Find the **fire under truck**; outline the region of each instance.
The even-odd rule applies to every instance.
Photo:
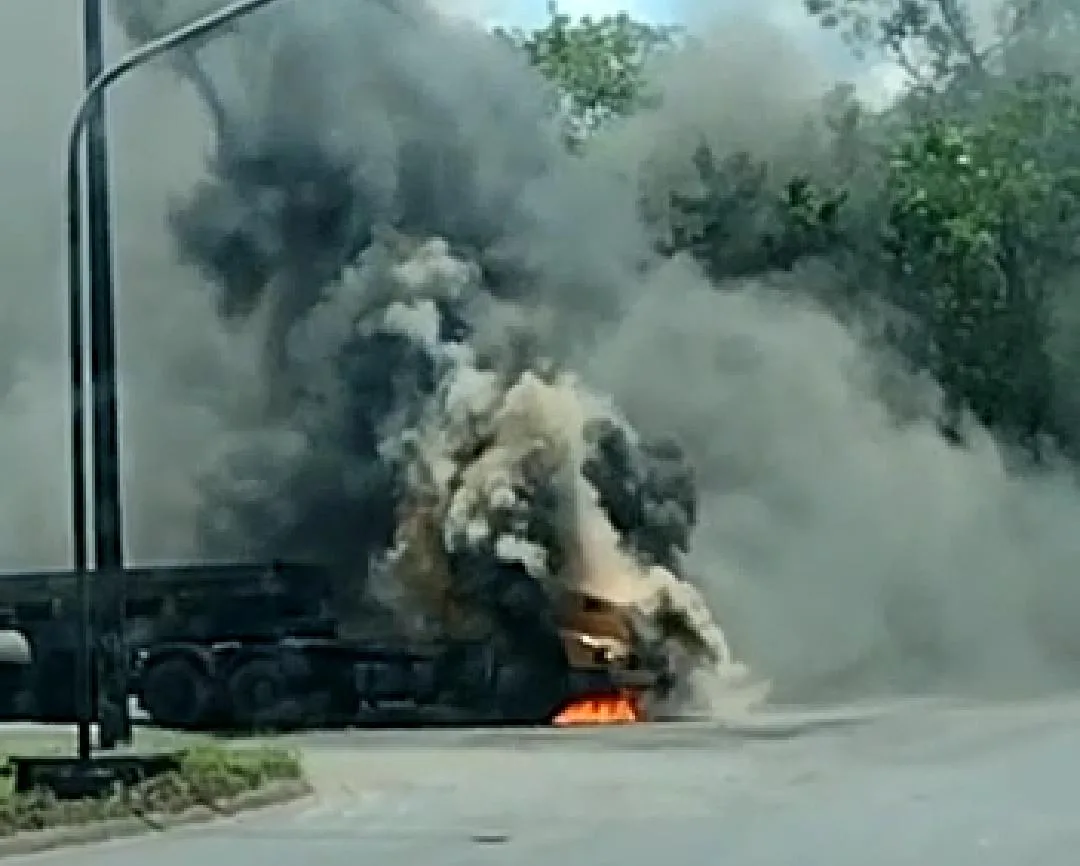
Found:
[[[356,725],[465,724],[543,724],[577,700],[609,696],[637,697],[662,691],[671,684],[657,653],[637,640],[630,613],[615,604],[574,591],[551,601],[555,629],[551,635],[502,628],[502,635],[472,633],[452,627],[433,639],[407,638],[387,626],[350,627],[334,612],[338,595],[328,572],[316,565],[279,563],[130,568],[116,575],[91,575],[93,692],[104,737],[120,701],[136,700],[152,724],[178,729],[243,731]],[[76,718],[79,650],[78,577],[70,572],[0,574],[0,719],[70,722]]]

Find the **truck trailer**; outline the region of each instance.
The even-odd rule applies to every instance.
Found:
[[[547,724],[576,701],[616,698],[634,705],[672,685],[660,655],[637,638],[630,610],[581,592],[571,590],[551,601],[556,628],[550,636],[534,633],[485,634],[451,626],[432,636],[406,635],[387,624],[350,625],[339,615],[335,584],[327,570],[307,563],[266,563],[129,568],[118,574],[90,574],[95,713],[104,731],[118,714],[117,702],[134,698],[151,723],[170,728],[211,731],[245,731],[356,725],[465,724]],[[57,722],[74,721],[78,705],[78,578],[71,571],[0,574],[0,637],[12,644],[10,660],[0,659],[0,718]]]

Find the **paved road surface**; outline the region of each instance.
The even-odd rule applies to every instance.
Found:
[[[561,732],[382,732],[311,735],[302,738],[319,788],[317,796],[302,803],[224,823],[102,846],[11,861],[12,866],[146,866],[195,866],[202,863],[235,866],[389,866],[515,864],[522,866],[637,866],[723,863],[760,866],[1075,866],[1080,841],[1080,700],[994,709],[908,705],[856,724],[821,724],[796,737],[783,719],[737,735],[707,724]]]

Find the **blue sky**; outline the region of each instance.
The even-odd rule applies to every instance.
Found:
[[[600,15],[624,10],[641,19],[658,20],[670,20],[678,17],[678,0],[560,0],[560,7],[569,14],[577,16],[587,14]],[[540,3],[541,10],[544,4]]]
[[[599,16],[625,10],[639,19],[658,21],[668,21],[677,19],[680,0],[559,0],[559,5],[562,10],[575,17],[587,14]],[[485,5],[495,11],[492,17],[500,22],[526,27],[541,23],[545,19],[547,0],[496,0]]]
[[[824,34],[806,17],[801,0],[558,0],[560,9],[576,18],[586,14],[598,16],[625,11],[637,18],[657,22],[693,23],[717,14],[745,9],[799,33],[809,40]],[[443,8],[471,8],[474,16],[492,23],[514,25],[526,28],[541,25],[546,19],[547,0],[442,0]]]
[[[809,51],[816,63],[822,64],[837,76],[856,80],[864,97],[874,102],[890,99],[900,85],[898,71],[889,64],[878,63],[871,66],[856,61],[835,35],[821,30],[805,13],[802,0],[558,0],[561,9],[576,18],[586,14],[598,16],[625,11],[640,19],[661,23],[680,23],[695,27],[712,24],[727,13],[746,12],[761,20],[767,20],[787,31],[803,51]],[[547,0],[432,0],[443,12],[462,16],[487,25],[515,26],[528,29],[542,25],[546,20]]]
[[[625,10],[638,19],[660,22],[692,23],[710,15],[741,10],[751,11],[785,28],[798,38],[803,47],[814,51],[819,60],[824,58],[838,75],[855,76],[865,97],[875,101],[889,98],[899,85],[897,73],[888,63],[870,68],[856,61],[833,34],[826,34],[806,16],[801,0],[558,0],[561,10],[577,17],[587,14],[599,16]],[[546,19],[547,0],[442,0],[444,8],[451,4],[459,10],[471,5],[474,17],[493,23],[527,28],[541,25]]]
[[[560,9],[576,18],[586,14],[598,16],[625,11],[639,19],[660,22],[694,23],[727,12],[743,9],[804,33],[809,36],[818,30],[806,17],[801,0],[558,0]],[[523,27],[540,26],[546,19],[547,0],[441,0],[441,8],[467,10],[475,17],[494,23],[514,25]]]

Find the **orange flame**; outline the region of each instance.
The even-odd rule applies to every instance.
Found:
[[[628,724],[643,721],[643,716],[638,701],[634,695],[629,693],[608,695],[592,695],[576,699],[567,704],[552,720],[552,724],[556,726]]]

